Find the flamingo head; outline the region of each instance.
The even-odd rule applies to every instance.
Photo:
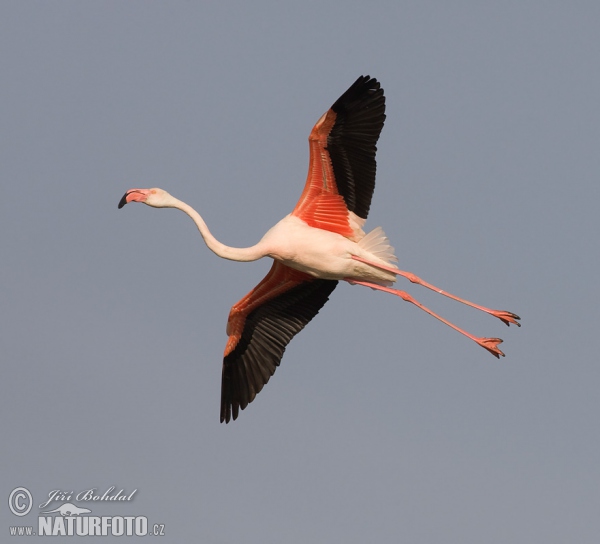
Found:
[[[119,209],[128,203],[133,202],[141,202],[150,206],[158,208],[165,207],[173,207],[174,198],[167,192],[159,188],[143,189],[134,188],[127,191],[119,202],[118,207]]]

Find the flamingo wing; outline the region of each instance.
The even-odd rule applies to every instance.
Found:
[[[338,283],[334,280],[320,280],[275,261],[272,268],[264,279],[247,295],[232,307],[228,321],[227,331],[229,338],[225,351],[222,374],[221,409],[220,420],[227,422],[238,417],[239,409],[243,409],[253,400],[274,373],[289,342],[320,310]]]
[[[335,232],[351,238],[354,234],[356,226],[361,227],[367,217],[375,185],[376,163],[376,145],[385,120],[385,97],[378,81],[368,76],[360,76],[317,122],[309,136],[310,155],[308,176],[303,192],[292,214],[298,216],[311,226]]]

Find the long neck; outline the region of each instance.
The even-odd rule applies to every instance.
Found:
[[[221,258],[237,261],[255,261],[267,255],[260,247],[260,243],[254,246],[246,248],[238,248],[230,247],[220,242],[212,235],[202,217],[189,205],[177,199],[173,199],[172,207],[176,208],[184,212],[194,221],[208,248]]]

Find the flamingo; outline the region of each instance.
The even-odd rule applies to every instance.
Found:
[[[385,98],[379,82],[369,76],[360,76],[315,124],[309,136],[310,155],[308,176],[301,197],[292,212],[270,229],[256,245],[244,249],[225,246],[212,235],[203,219],[192,207],[159,188],[128,190],[119,202],[118,209],[131,202],[141,202],[154,208],[175,208],[187,214],[194,222],[209,249],[222,258],[244,262],[270,257],[274,260],[271,269],[260,283],[230,309],[227,325],[227,340],[223,360],[220,421],[228,423],[253,401],[279,365],[287,345],[315,316],[326,302],[340,280],[396,295],[418,307],[478,344],[498,358],[505,355],[498,346],[503,340],[496,338],[476,337],[431,311],[406,292],[391,287],[398,276],[498,318],[507,325],[520,325],[518,316],[512,312],[494,310],[463,300],[424,281],[414,274],[396,268],[397,257],[384,232],[379,226],[367,234],[362,230],[369,211],[375,183],[376,163],[376,145],[385,120]]]

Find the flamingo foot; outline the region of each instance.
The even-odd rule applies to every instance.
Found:
[[[512,323],[519,327],[522,325],[517,321],[521,319],[519,316],[513,313],[506,311],[491,310],[489,313],[494,316],[498,318],[508,326]]]
[[[498,347],[499,344],[503,342],[503,340],[499,338],[473,338],[479,345],[487,350],[499,359],[501,355],[503,358],[505,355]]]

